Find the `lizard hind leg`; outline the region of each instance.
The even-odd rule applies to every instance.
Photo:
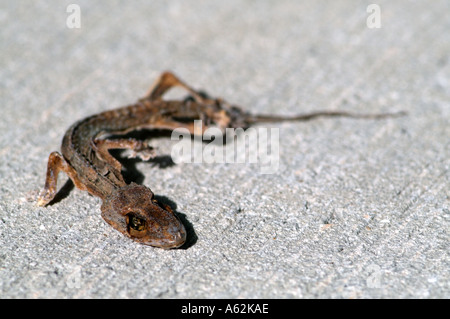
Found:
[[[82,182],[79,180],[77,172],[71,167],[60,153],[56,152],[52,152],[49,156],[47,168],[46,178],[44,188],[38,197],[37,202],[38,206],[44,206],[48,204],[53,200],[57,193],[57,179],[60,171],[65,172],[75,185],[77,187],[83,190],[87,190],[86,189]]]
[[[200,103],[204,103],[206,99],[202,93],[195,90],[186,84],[171,72],[163,72],[160,76],[154,83],[150,88],[146,94],[141,100],[145,99],[154,100],[161,99],[164,94],[170,89],[178,86],[186,90],[194,99],[196,101]]]

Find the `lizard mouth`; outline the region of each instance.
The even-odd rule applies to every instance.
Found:
[[[143,245],[144,244],[164,249],[172,249],[177,248],[183,245],[186,241],[186,232],[184,227],[180,222],[180,227],[177,232],[173,233],[172,234],[171,236],[167,236],[163,239],[151,240],[147,242],[143,242]]]
[[[176,230],[175,229],[170,232],[171,234],[172,235],[167,237],[166,241],[164,241],[163,246],[159,246],[162,248],[166,249],[177,248],[183,245],[186,241],[187,234],[184,226],[178,218],[177,217],[178,225],[178,226]]]
[[[174,237],[172,241],[167,242],[167,244],[163,246],[160,246],[161,248],[166,249],[170,249],[177,248],[183,245],[186,241],[186,232],[184,228],[184,226]]]

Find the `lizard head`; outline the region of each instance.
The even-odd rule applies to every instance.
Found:
[[[155,200],[154,195],[150,189],[144,186],[133,183],[120,188],[105,199],[101,207],[103,217],[107,223],[117,230],[135,241],[143,244],[167,249],[181,246],[186,241],[186,232],[184,226],[178,218],[173,212],[170,207]]]

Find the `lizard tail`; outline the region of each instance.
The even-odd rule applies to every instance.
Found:
[[[310,113],[291,116],[262,115],[255,115],[249,114],[245,120],[248,124],[270,122],[295,121],[305,121],[310,120],[321,117],[343,117],[363,119],[381,119],[386,118],[403,116],[407,114],[406,112],[402,111],[394,113],[365,114],[361,114],[353,113],[342,111],[319,111]]]

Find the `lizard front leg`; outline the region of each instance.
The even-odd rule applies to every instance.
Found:
[[[132,150],[131,158],[138,157],[145,161],[150,159],[155,156],[154,150],[144,141],[139,140],[131,138],[125,139],[126,138],[119,139],[93,139],[91,142],[91,146],[94,150],[98,158],[107,163],[115,170],[120,173],[122,166],[120,162],[110,154],[109,150],[114,149],[128,149]]]
[[[52,152],[49,156],[47,167],[46,179],[45,184],[43,191],[39,195],[37,204],[40,206],[44,206],[51,202],[54,198],[57,192],[57,180],[59,172],[62,171],[66,173],[73,182],[77,188],[83,190],[87,190],[83,183],[79,179],[78,175],[74,168],[68,163],[60,153],[56,152]]]

